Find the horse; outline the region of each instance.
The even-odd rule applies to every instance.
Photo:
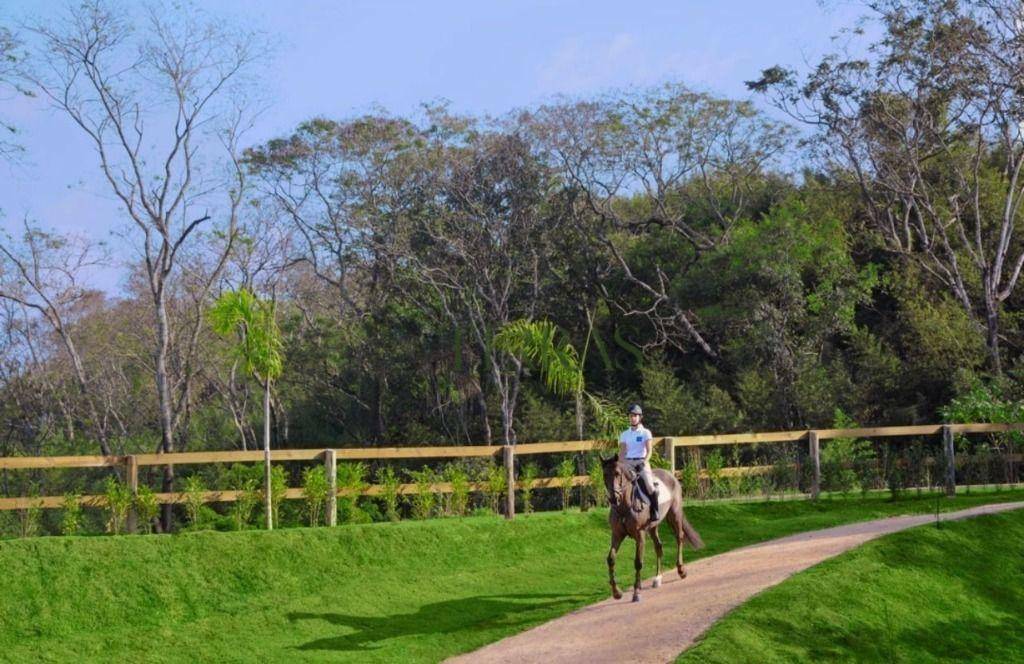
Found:
[[[632,602],[640,602],[641,576],[645,536],[649,533],[654,543],[657,563],[657,572],[652,584],[652,588],[659,588],[662,582],[662,543],[657,528],[666,519],[673,530],[677,543],[676,568],[681,579],[686,577],[682,554],[683,540],[689,541],[694,550],[704,547],[702,539],[686,518],[683,510],[681,486],[675,477],[667,471],[660,469],[651,470],[656,480],[660,483],[659,502],[661,518],[656,521],[650,519],[649,500],[637,486],[637,473],[621,462],[617,456],[607,459],[602,459],[603,473],[610,503],[609,522],[611,529],[611,545],[607,559],[607,563],[612,594],[615,599],[621,599],[622,595],[616,583],[614,569],[618,548],[627,535],[636,541],[635,568],[636,572]]]

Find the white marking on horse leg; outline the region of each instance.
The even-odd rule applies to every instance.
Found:
[[[659,588],[662,584],[662,575],[658,574],[653,580],[652,584],[652,588]]]

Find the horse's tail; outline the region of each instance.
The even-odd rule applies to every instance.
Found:
[[[703,541],[699,534],[688,521],[680,509],[680,517],[681,525],[685,538],[695,550],[703,548],[705,546]]]

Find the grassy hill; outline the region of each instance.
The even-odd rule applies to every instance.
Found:
[[[265,532],[202,532],[177,535],[31,539],[0,541],[0,661],[255,661],[436,661],[483,645],[607,596],[605,562],[608,540],[605,509],[596,512],[539,513],[509,521],[484,517]],[[945,498],[910,498],[895,502],[879,497],[802,502],[698,505],[689,509],[689,517],[709,545],[703,556],[790,533],[890,515],[962,508],[980,503],[1024,499],[1024,491]],[[620,553],[619,582],[631,578],[633,545],[626,543]],[[674,543],[666,547],[666,558],[672,558]]]
[[[1024,510],[943,524],[941,529],[926,526],[891,535],[818,565],[750,600],[713,627],[699,644],[678,659],[681,663],[744,662],[1019,662],[1024,651]]]

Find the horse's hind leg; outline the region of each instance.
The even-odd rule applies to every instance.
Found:
[[[685,536],[682,524],[682,511],[681,507],[674,504],[671,508],[667,519],[671,526],[675,537],[677,541],[677,554],[676,561],[677,571],[681,579],[686,577],[686,573],[683,560],[683,543]]]
[[[607,558],[607,562],[609,574],[609,580],[613,597],[621,600],[622,594],[617,585],[615,577],[615,562],[619,546],[624,538],[621,533],[613,529],[610,549]]]
[[[656,557],[656,574],[652,583],[652,588],[657,588],[661,586],[662,580],[662,567],[663,545],[657,527],[651,530],[651,536],[654,544]]]
[[[643,564],[643,558],[645,538],[645,532],[641,529],[636,534],[635,574],[634,591],[632,602],[640,602],[641,575]]]

